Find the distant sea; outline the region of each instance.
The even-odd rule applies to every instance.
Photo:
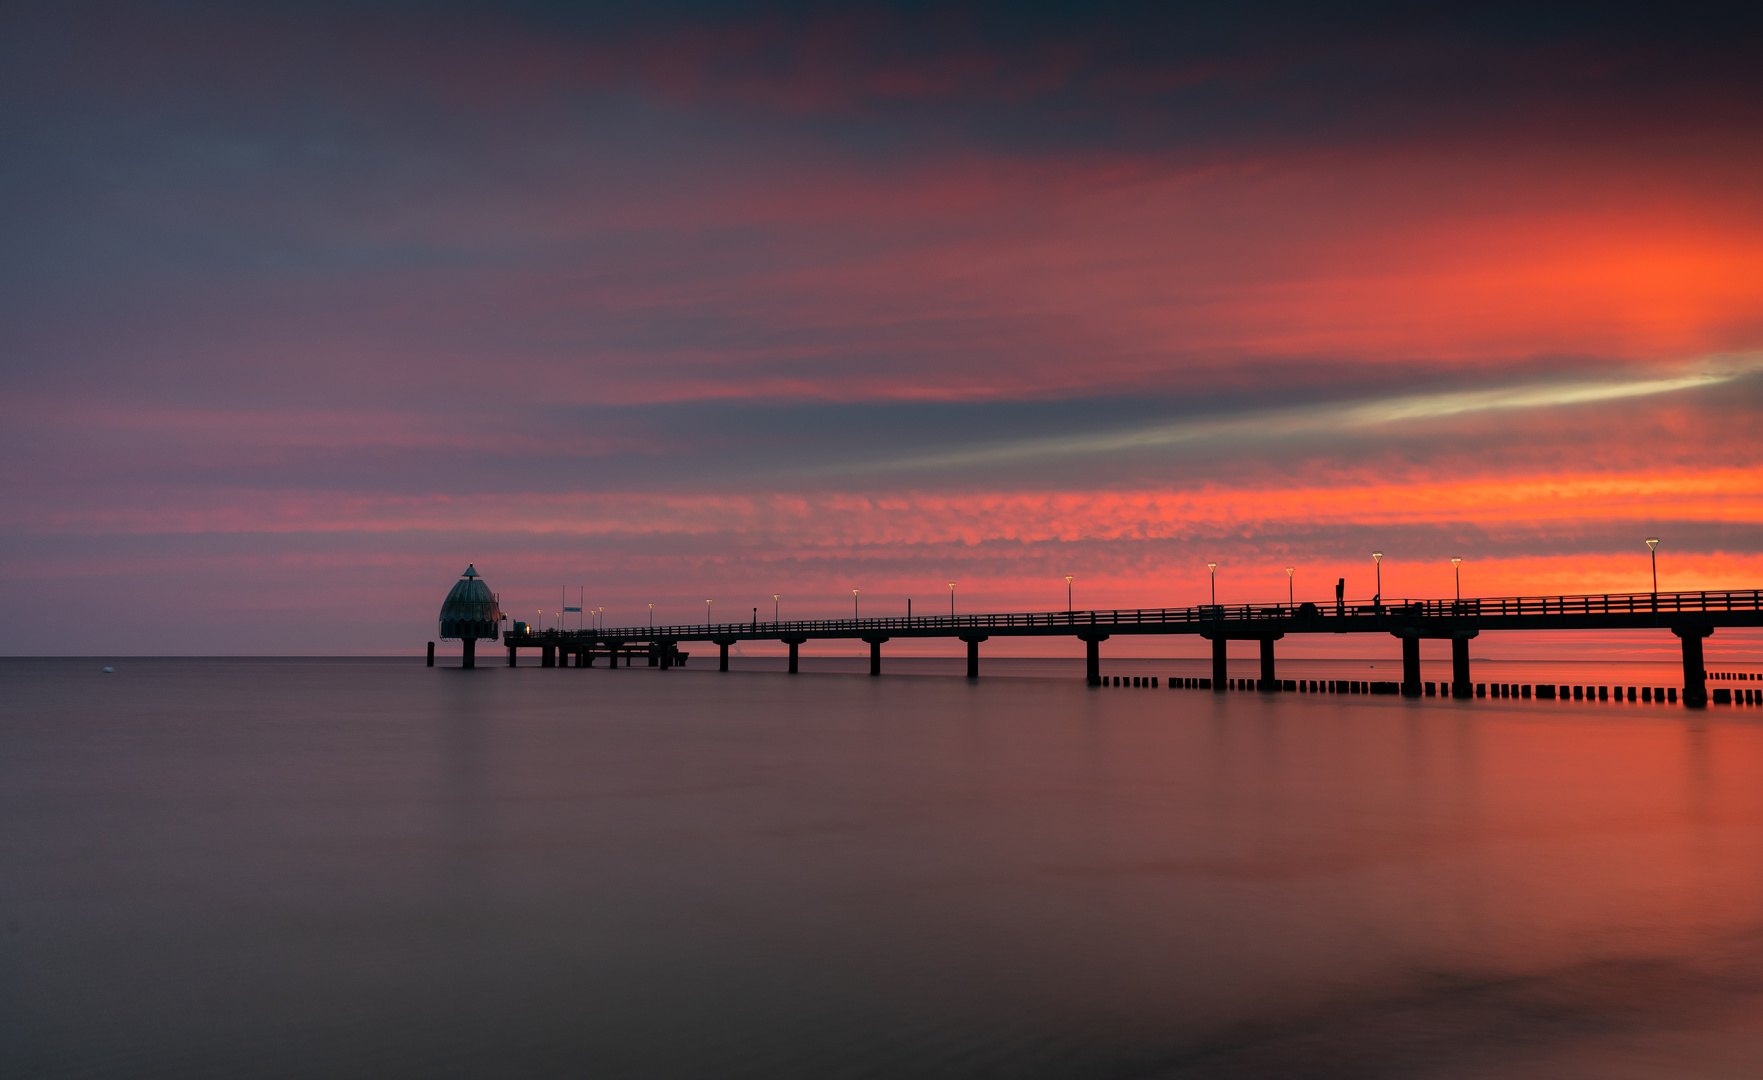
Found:
[[[1763,1074],[1763,709],[1191,691],[1084,687],[1081,661],[994,660],[969,684],[957,659],[888,659],[878,680],[856,659],[810,659],[794,679],[773,659],[743,659],[726,675],[700,654],[684,669],[506,669],[494,651],[476,671],[406,660],[0,659],[0,1077],[687,1077],[1754,1078]],[[1477,681],[1681,686],[1675,664],[1478,664]],[[1399,664],[1332,660],[1281,663],[1286,678],[1399,680]],[[1202,661],[1121,660],[1108,674],[1206,676]]]

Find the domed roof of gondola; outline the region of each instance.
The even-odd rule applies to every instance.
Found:
[[[448,593],[440,612],[440,635],[443,639],[464,638],[495,638],[501,618],[498,599],[471,564]]]

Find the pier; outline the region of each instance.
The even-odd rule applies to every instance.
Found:
[[[1763,590],[1740,590],[1457,599],[1244,605],[1200,605],[1188,607],[721,623],[535,632],[523,626],[502,635],[510,667],[524,648],[540,651],[542,666],[593,666],[598,657],[629,664],[640,655],[648,666],[670,668],[682,661],[681,643],[706,642],[719,646],[720,670],[728,670],[728,647],[744,641],[775,641],[788,645],[789,673],[798,671],[798,647],[812,640],[860,640],[870,645],[870,675],[881,675],[884,644],[896,640],[954,638],[967,644],[967,676],[979,678],[981,644],[994,637],[1075,637],[1085,643],[1087,681],[1099,687],[1101,646],[1111,638],[1135,635],[1194,635],[1211,641],[1213,690],[1221,692],[1227,687],[1226,662],[1230,641],[1257,643],[1261,667],[1259,685],[1273,691],[1282,685],[1277,673],[1276,642],[1296,634],[1377,634],[1398,638],[1404,673],[1399,692],[1410,697],[1423,696],[1418,643],[1423,639],[1450,640],[1453,660],[1451,696],[1473,697],[1468,643],[1484,631],[1655,630],[1678,637],[1682,655],[1684,704],[1695,708],[1708,703],[1702,643],[1719,628],[1763,626]]]

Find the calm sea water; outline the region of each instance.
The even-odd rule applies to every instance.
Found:
[[[0,1076],[1191,1077],[1755,1077],[1763,1074],[1763,710],[1444,700],[1085,689],[1079,662],[997,661],[978,685],[946,676],[960,661],[897,662],[893,678],[831,673],[858,660],[812,662],[809,673],[424,667],[407,661],[0,661]],[[1584,671],[1520,665],[1508,681],[1676,683],[1669,668]],[[1397,678],[1342,661],[1290,677]],[[1142,660],[1110,666],[1115,673],[1206,674]]]

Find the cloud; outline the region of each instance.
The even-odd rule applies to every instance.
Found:
[[[10,583],[112,573],[124,593],[170,564],[199,579],[225,552],[236,584],[258,569],[299,606],[297,565],[373,580],[405,550],[446,576],[475,551],[536,580],[591,565],[611,596],[687,579],[705,596],[773,575],[823,583],[861,571],[904,587],[950,562],[995,606],[1029,605],[1056,562],[1079,561],[1121,601],[1183,579],[1189,546],[1257,564],[1322,566],[1364,548],[1469,546],[1518,568],[1663,530],[1716,581],[1754,564],[1763,442],[1753,430],[1763,332],[1763,158],[1752,135],[1763,110],[1752,16],[1499,7],[1404,15],[1380,7],[880,6],[854,12],[762,6],[447,5],[416,15],[400,6],[69,5],[0,14],[0,134],[13,150],[0,174],[0,465]],[[409,601],[426,623],[433,600],[418,582]]]
[[[1602,380],[1544,381],[1460,391],[1416,394],[1370,400],[1252,411],[1239,414],[1089,434],[1013,440],[934,454],[812,468],[807,472],[872,473],[955,468],[1168,448],[1199,442],[1237,443],[1356,432],[1376,427],[1496,411],[1529,410],[1637,398],[1721,385],[1763,370],[1763,353],[1710,358],[1675,376]]]

